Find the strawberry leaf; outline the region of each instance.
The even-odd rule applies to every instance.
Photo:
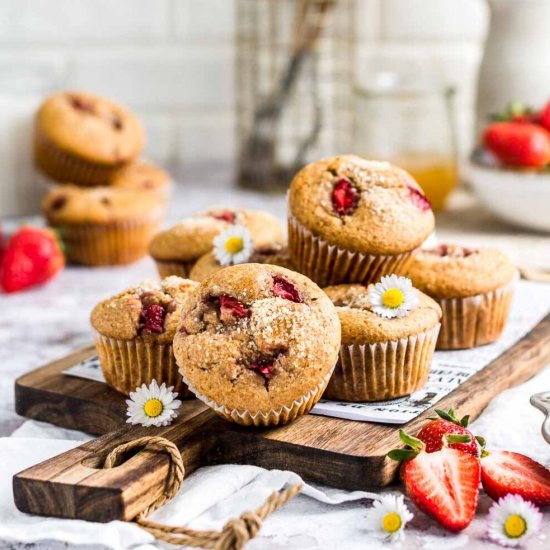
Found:
[[[464,427],[467,428],[469,423],[470,415],[466,415],[460,420],[460,424]]]
[[[402,428],[399,432],[400,439],[403,443],[408,446],[413,450],[417,452],[421,451],[424,447],[424,443],[419,439],[406,433]]]
[[[416,451],[408,449],[395,449],[387,453],[387,455],[390,459],[398,461],[404,461],[409,460],[413,458],[418,454]]]
[[[472,440],[471,436],[467,434],[445,434],[443,437],[444,442],[448,445],[454,444],[457,443],[470,443]]]

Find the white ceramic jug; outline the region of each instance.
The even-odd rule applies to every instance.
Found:
[[[491,17],[490,26],[479,75],[477,102],[477,127],[479,131],[487,119],[488,114],[500,111],[511,101],[517,100],[534,107],[540,107],[550,99],[550,0],[488,0]]]

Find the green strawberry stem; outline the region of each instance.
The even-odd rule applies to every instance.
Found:
[[[400,439],[408,448],[391,450],[387,455],[390,459],[398,461],[408,460],[414,457],[424,450],[425,446],[423,442],[419,439],[406,433],[404,430],[400,429],[399,433]]]
[[[444,446],[448,446],[457,443],[470,443],[472,440],[471,436],[467,434],[446,434],[442,437]]]

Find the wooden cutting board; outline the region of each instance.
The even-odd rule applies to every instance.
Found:
[[[104,471],[101,467],[108,452],[121,443],[146,435],[160,435],[174,442],[182,452],[187,474],[202,466],[227,463],[252,464],[272,469],[288,469],[296,472],[307,480],[349,490],[358,490],[384,486],[394,479],[398,464],[385,456],[388,451],[399,445],[398,426],[351,421],[308,414],[286,426],[270,429],[253,429],[236,426],[221,419],[197,400],[184,402],[177,420],[167,427],[145,429],[126,425],[124,397],[103,384],[64,375],[60,372],[94,354],[93,348],[89,347],[19,378],[16,383],[16,411],[21,415],[65,427],[105,435],[17,474],[13,480],[15,504],[20,511],[36,514],[104,522],[118,519],[129,520],[161,494],[168,467],[167,455],[140,451],[115,468]],[[504,354],[437,403],[437,408],[452,408],[475,419],[496,394],[528,379],[550,362],[550,314],[535,329]],[[426,418],[433,415],[433,408],[406,424],[406,430],[415,433]]]

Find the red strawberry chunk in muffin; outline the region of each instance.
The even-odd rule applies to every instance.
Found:
[[[250,311],[238,300],[234,297],[227,295],[222,295],[219,297],[220,309],[220,321],[225,324],[233,322],[236,319],[240,319],[249,317]]]
[[[235,223],[236,216],[235,213],[229,210],[221,210],[217,211],[214,211],[209,214],[212,217],[219,220],[224,221],[225,221],[232,224]]]
[[[143,325],[140,330],[160,333],[164,332],[164,327],[165,309],[160,305],[146,305],[141,312],[140,321]]]
[[[346,179],[340,179],[333,188],[332,197],[332,204],[336,213],[340,215],[349,215],[356,209],[359,198],[359,194],[356,188]]]
[[[431,204],[427,197],[419,190],[416,187],[408,186],[410,197],[414,205],[422,211],[427,211],[431,210]]]
[[[274,282],[273,289],[274,294],[279,297],[285,299],[292,301],[296,303],[303,303],[303,299],[300,293],[296,287],[291,283],[282,277],[278,276],[274,276],[273,279]]]

